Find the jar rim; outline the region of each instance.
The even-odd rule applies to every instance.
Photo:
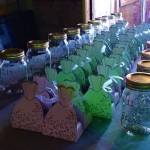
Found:
[[[5,49],[0,52],[0,58],[6,60],[15,60],[23,58],[25,55],[24,50],[17,48],[8,48],[10,49]]]
[[[150,59],[150,49],[147,49],[141,52],[141,59],[147,59],[145,60]]]
[[[88,24],[89,23],[93,25],[101,25],[101,20],[95,18],[95,20],[88,20]]]
[[[122,16],[122,12],[114,12],[116,13],[112,13],[110,14],[118,17],[121,17]]]
[[[30,40],[32,41],[28,41],[27,46],[29,48],[33,48],[37,49],[48,48],[49,44],[50,43],[46,40]]]
[[[148,48],[150,48],[150,40],[146,42]]]
[[[145,90],[150,90],[150,73],[140,72],[133,72],[135,73],[131,73],[126,76],[126,87],[131,88]]]
[[[92,29],[92,24],[90,23],[80,23],[76,25],[79,26],[82,30],[91,29]]]
[[[115,19],[114,15],[109,15],[108,18],[110,20]]]
[[[108,19],[103,17],[98,17],[94,19],[97,20],[98,20],[102,22],[107,22]]]
[[[63,33],[49,33],[48,35],[48,39],[53,40],[58,40],[67,39],[67,34]]]
[[[68,27],[70,28],[65,28],[63,29],[64,33],[71,35],[76,34],[80,34],[80,28],[72,27]]]
[[[138,62],[137,65],[137,71],[141,71],[145,72],[150,73],[150,60],[142,60]]]

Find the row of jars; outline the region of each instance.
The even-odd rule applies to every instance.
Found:
[[[136,71],[138,72],[131,73],[126,76],[126,87],[123,92],[122,99],[122,108],[121,123],[124,130],[130,135],[149,135],[150,133],[150,49],[148,49],[141,52],[141,60],[138,61],[136,65]],[[147,47],[149,47],[149,40],[147,43]]]
[[[121,12],[116,14],[112,14],[111,16],[107,16],[99,17],[94,20],[90,20],[87,24],[77,24],[78,28],[66,28],[64,29],[64,33],[50,33],[48,36],[48,41],[43,40],[39,41],[29,41],[27,44],[28,49],[25,57],[24,51],[19,49],[11,49],[3,50],[0,55],[1,60],[0,61],[1,68],[0,73],[1,71],[0,78],[0,91],[3,91],[5,88],[10,87],[10,84],[14,85],[20,81],[20,84],[16,84],[20,86],[22,80],[26,78],[28,79],[32,78],[32,76],[36,74],[41,75],[44,73],[43,69],[45,66],[49,66],[53,68],[58,68],[59,64],[61,58],[67,58],[71,54],[76,54],[76,49],[81,47],[86,44],[91,44],[94,39],[98,33],[99,35],[102,30],[109,30],[110,25],[115,24],[118,20],[122,20]]]

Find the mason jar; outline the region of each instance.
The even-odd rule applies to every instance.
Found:
[[[141,54],[141,60],[150,60],[150,49],[149,49],[142,51]]]
[[[115,17],[114,15],[110,15],[108,16],[109,26],[114,25],[115,25],[116,22]]]
[[[21,49],[14,48],[12,49],[6,49],[1,51],[0,54],[0,91],[10,91],[12,93],[20,93],[21,91],[22,81],[25,79],[27,79],[27,66],[25,61],[24,60],[25,55],[23,50]]]
[[[27,44],[28,49],[26,54],[27,70],[28,74],[28,78],[32,79],[33,76],[38,75],[38,76],[45,75],[45,68],[46,66],[51,67],[51,56],[50,52],[48,48],[49,46],[49,42],[45,40],[31,40],[33,41],[29,41]]]
[[[142,60],[138,62],[137,65],[137,71],[140,72],[145,72],[150,73],[150,60]]]
[[[102,27],[101,24],[102,24],[100,20],[89,20],[88,23],[93,25],[94,38],[95,37],[97,36],[97,34],[101,34]]]
[[[123,21],[122,13],[120,12],[116,12],[118,13],[111,13],[111,16],[112,14],[115,18],[116,22],[119,21]]]
[[[128,74],[126,77],[126,87],[123,92],[122,99],[122,109],[121,124],[124,130],[130,135],[148,135],[150,132],[150,74],[148,73],[140,72],[136,72],[134,73]]]
[[[51,33],[48,35],[49,45],[49,50],[51,53],[51,60],[52,68],[53,68],[57,69],[60,64],[61,57],[62,58],[68,58],[69,54],[69,47],[67,39],[67,34],[63,33]]]
[[[81,48],[82,46],[82,44],[80,32],[80,28],[64,28],[64,33],[68,34],[67,35],[67,38],[69,46],[69,54],[76,54],[76,52],[77,48]]]
[[[86,44],[91,44],[92,43],[94,39],[94,35],[93,28],[92,24],[82,23],[80,23],[76,25],[80,28],[82,45],[83,46]]]
[[[98,17],[94,19],[97,20],[101,21],[102,30],[105,31],[109,31],[109,27],[110,27],[108,18],[104,16],[102,17]]]

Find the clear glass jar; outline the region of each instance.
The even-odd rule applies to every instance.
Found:
[[[82,44],[83,47],[85,44],[91,44],[93,42],[94,38],[94,33],[92,24],[81,23],[76,25],[80,27],[81,34]]]
[[[31,80],[34,75],[40,75],[38,76],[45,75],[45,66],[49,66],[50,68],[51,64],[51,56],[50,52],[48,48],[49,46],[49,42],[45,40],[32,40],[27,43],[28,49],[26,55],[27,68],[28,76]]]
[[[20,49],[15,48],[13,49],[6,49],[0,52],[0,86],[0,91],[8,91],[8,90],[13,93],[20,92],[21,92],[20,89],[21,89],[22,81],[25,79],[27,79],[27,66],[25,61],[24,60],[25,54],[24,56],[24,51]]]
[[[150,73],[150,60],[142,60],[138,62],[137,65],[137,71],[140,72],[145,72]]]
[[[108,16],[109,26],[114,25],[115,25],[116,22],[115,17],[114,15],[110,15]]]
[[[141,59],[144,60],[150,60],[150,49],[148,49],[141,52]]]
[[[82,46],[82,42],[80,32],[80,28],[64,28],[64,33],[68,34],[67,35],[67,38],[69,46],[69,54],[76,54],[76,52],[77,48],[81,48]]]
[[[101,24],[102,24],[100,20],[89,20],[88,23],[93,25],[94,38],[95,37],[97,36],[97,34],[101,34],[102,27]]]
[[[61,33],[51,33],[48,35],[49,45],[49,49],[51,53],[51,60],[52,68],[53,68],[57,69],[60,64],[61,57],[62,58],[68,58],[69,54],[69,45],[67,39],[67,34]]]
[[[102,17],[98,17],[94,19],[101,21],[101,27],[102,29],[101,30],[105,31],[109,31],[109,27],[110,27],[108,18],[104,16]]]
[[[122,99],[122,109],[121,124],[124,130],[130,135],[146,135],[150,133],[150,74],[141,72],[137,72],[129,74],[126,77],[126,87],[123,92]]]
[[[119,21],[123,21],[122,13],[120,12],[116,12],[118,13],[111,13],[111,16],[112,14],[115,18],[116,22]]]

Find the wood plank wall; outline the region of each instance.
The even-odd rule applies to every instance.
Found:
[[[120,10],[123,14],[123,18],[129,22],[129,27],[131,27],[135,25],[140,24],[141,19],[140,10],[140,1],[138,0],[130,4],[120,7]]]
[[[38,31],[40,31],[40,34],[42,39],[46,39],[48,35],[48,33],[53,32],[60,32],[62,31],[64,27],[73,27],[77,25],[79,23],[83,22],[83,17],[82,10],[83,12],[82,0],[42,0],[33,0],[33,9],[36,19],[38,27]]]

